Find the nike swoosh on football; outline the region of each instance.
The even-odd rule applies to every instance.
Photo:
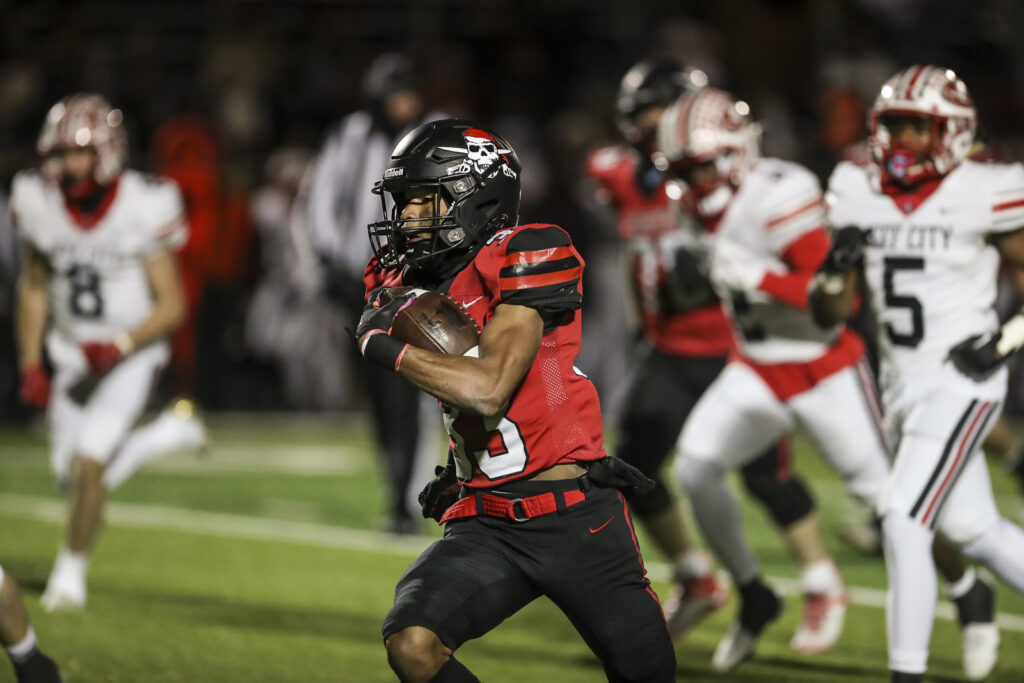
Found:
[[[603,524],[595,529],[596,528],[589,528],[590,533],[593,534],[597,533],[607,526],[614,519],[614,515]]]
[[[483,298],[483,296],[480,296],[468,302],[464,302],[460,305],[465,309],[467,309],[474,304]]]

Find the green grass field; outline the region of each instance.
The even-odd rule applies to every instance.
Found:
[[[89,603],[84,613],[45,614],[38,603],[59,539],[63,509],[49,473],[45,438],[40,430],[0,429],[0,562],[20,583],[42,644],[61,664],[69,683],[394,681],[385,661],[379,628],[402,570],[440,531],[425,522],[423,538],[407,540],[378,533],[382,496],[368,432],[363,421],[246,416],[210,418],[212,441],[208,459],[177,455],[150,467],[113,494],[104,532],[91,565]],[[736,609],[733,602],[677,644],[679,681],[887,681],[884,612],[879,606],[886,582],[882,561],[861,556],[842,544],[833,531],[852,508],[835,479],[803,444],[797,443],[797,468],[813,483],[828,533],[828,541],[854,594],[844,635],[838,647],[823,655],[802,657],[787,647],[801,611],[800,596],[788,596],[783,617],[763,636],[757,658],[725,677],[710,670],[710,655]],[[558,610],[541,599],[486,636],[463,646],[458,656],[484,681],[587,682],[605,680],[594,658]],[[997,601],[1004,620],[1001,660],[990,681],[1024,681],[1024,599],[1001,585]],[[788,589],[797,575],[765,515],[746,505],[747,530],[767,574]],[[932,642],[929,681],[961,681],[959,631],[949,618],[937,620]],[[1011,482],[993,468],[993,478],[1004,513],[1018,520],[1022,504]],[[668,589],[666,568],[652,552],[646,558],[658,592]],[[0,681],[13,680],[9,666],[0,663]]]

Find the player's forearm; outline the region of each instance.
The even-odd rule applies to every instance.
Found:
[[[809,286],[808,299],[809,309],[816,324],[826,328],[847,320],[853,313],[856,300],[860,276],[858,271],[852,270],[844,274],[829,274],[821,273],[812,280]]]
[[[19,365],[21,369],[41,364],[43,339],[46,327],[48,308],[48,297],[46,287],[30,282],[24,277],[19,281],[18,290],[17,315],[17,336],[19,351]]]
[[[141,324],[133,329],[126,331],[128,338],[128,350],[144,346],[152,342],[166,337],[175,331],[185,320],[186,308],[183,295],[182,297],[169,297],[158,302],[150,316],[144,320]]]
[[[402,357],[398,373],[416,386],[448,405],[482,416],[498,415],[506,409],[516,385],[500,379],[501,368],[493,359],[451,356],[436,353],[409,346]]]

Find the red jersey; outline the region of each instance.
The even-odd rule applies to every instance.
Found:
[[[631,269],[633,292],[640,312],[642,328],[647,341],[661,352],[674,355],[707,357],[726,355],[733,346],[731,329],[720,303],[716,302],[699,308],[682,311],[673,310],[667,291],[667,275],[673,261],[672,251],[677,245],[673,237],[678,229],[679,217],[667,194],[665,177],[652,167],[644,169],[638,152],[626,146],[605,147],[593,153],[587,161],[587,171],[601,187],[601,193],[616,210],[619,235],[632,246]]]
[[[539,351],[505,413],[491,419],[460,412],[456,407],[442,406],[460,478],[469,488],[492,488],[504,482],[528,478],[553,465],[604,458],[603,429],[598,395],[592,383],[573,365],[581,344],[580,308],[582,301],[581,279],[584,263],[565,230],[553,225],[531,224],[498,231],[454,278],[445,290],[483,328],[501,303],[533,307],[544,316],[546,323]],[[396,271],[380,272],[372,259],[365,278],[368,290],[380,285],[395,286],[403,283]]]

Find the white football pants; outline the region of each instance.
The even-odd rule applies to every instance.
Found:
[[[674,472],[689,498],[704,539],[740,586],[760,573],[742,532],[738,505],[723,482],[725,473],[746,464],[784,435],[800,425],[832,468],[840,475],[849,493],[874,506],[886,479],[888,466],[885,431],[870,372],[863,360],[825,378],[810,389],[782,402],[754,370],[740,361],[731,361],[706,391],[688,417],[680,437]]]
[[[1024,592],[1024,530],[1001,518],[996,507],[985,459],[979,448],[1000,413],[1000,402],[963,394],[952,386],[920,393],[919,399],[905,409],[892,412],[892,419],[900,437],[893,467],[879,500],[879,512],[883,517],[884,546],[889,577],[887,605],[887,628],[890,669],[910,673],[923,673],[926,667],[937,593],[937,582],[931,548],[935,530],[940,531],[966,555],[988,566],[996,575],[1019,590]]]

